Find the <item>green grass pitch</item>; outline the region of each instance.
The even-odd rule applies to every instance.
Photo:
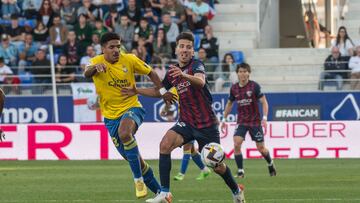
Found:
[[[125,161],[113,161],[0,161],[0,202],[29,202],[36,203],[51,202],[55,203],[62,202],[121,202],[125,203],[136,202],[144,202],[144,199],[136,200],[134,193],[134,188],[129,167]],[[248,203],[257,202],[273,203],[294,202],[316,203],[329,202],[360,202],[360,159],[309,159],[307,160],[275,160],[278,171],[278,177],[269,177],[266,165],[264,160],[245,160],[245,166],[246,178],[237,181],[245,185],[245,194]],[[220,177],[212,173],[209,178],[203,181],[195,181],[199,171],[191,161],[184,181],[179,182],[171,180],[171,187],[174,197],[174,203],[232,203],[232,196]],[[172,176],[178,172],[180,161],[172,161]],[[158,178],[158,161],[149,161],[155,172]],[[225,160],[234,173],[236,168],[233,160]],[[154,196],[150,192],[148,197]]]

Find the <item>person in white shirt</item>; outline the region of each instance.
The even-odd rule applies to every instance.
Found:
[[[348,35],[346,28],[344,26],[340,26],[342,27],[339,27],[337,36],[335,40],[333,41],[332,42],[332,47],[336,47],[339,48],[341,55],[346,57],[346,56],[350,57],[353,56],[354,52],[353,50],[354,46],[354,44],[351,39]]]
[[[0,57],[0,84],[3,84],[5,79],[8,75],[12,75],[13,73],[13,72],[9,66],[5,65],[4,60],[4,58],[2,57]]]
[[[356,49],[356,53],[357,55],[350,58],[349,65],[350,70],[351,68],[351,78],[350,76],[351,82],[351,89],[354,90],[360,90],[360,46],[357,46]]]

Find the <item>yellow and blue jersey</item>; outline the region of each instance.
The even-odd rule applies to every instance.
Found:
[[[99,55],[95,57],[90,60],[90,65],[100,64],[101,63],[105,64],[106,68],[106,72],[97,73],[93,76],[93,80],[96,88],[96,91],[100,98],[99,102],[102,115],[106,118],[111,119],[117,119],[129,109],[133,107],[142,107],[137,95],[129,97],[121,94],[121,89],[125,87],[131,87],[136,85],[135,78],[135,73],[143,75],[147,75],[151,72],[152,68],[133,54],[129,54],[121,53],[118,62],[112,64],[106,61],[103,55]]]

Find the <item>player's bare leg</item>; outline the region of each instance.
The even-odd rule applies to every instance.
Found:
[[[216,168],[215,166],[214,171],[222,177],[228,187],[231,189],[233,196],[234,203],[245,203],[244,189],[243,185],[238,185],[234,179],[232,174],[230,170],[226,164],[224,163],[220,163]]]
[[[133,136],[134,131],[135,133],[136,126],[135,121],[129,118],[124,118],[121,122],[119,127],[118,130],[119,137],[124,146],[124,148],[125,154],[129,163],[133,174],[135,185],[136,193],[136,197],[141,198],[145,197],[147,194],[147,188],[144,182],[144,180],[142,176],[142,172],[139,157],[139,152],[136,140]]]
[[[181,135],[172,130],[168,130],[164,137],[163,138],[160,144],[160,150],[159,167],[160,177],[161,187],[161,191],[155,198],[146,200],[146,202],[155,203],[164,203],[162,202],[171,203],[172,201],[172,195],[170,192],[170,182],[171,160],[171,152],[176,148],[182,145],[184,141]]]
[[[235,136],[233,137],[234,145],[234,151],[235,161],[238,169],[237,172],[236,177],[240,178],[244,178],[245,173],[244,175],[243,160],[243,156],[241,152],[241,147],[244,140],[243,137],[239,136]]]
[[[270,176],[276,176],[277,173],[276,170],[273,160],[271,158],[269,151],[265,146],[264,142],[257,142],[256,145],[258,150],[262,155],[267,162],[268,164],[268,168]]]

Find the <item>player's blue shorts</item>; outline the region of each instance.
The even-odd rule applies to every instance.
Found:
[[[195,139],[198,143],[199,147],[199,151],[201,151],[204,146],[209,143],[213,142],[221,144],[220,143],[220,135],[218,127],[218,125],[214,125],[210,127],[199,129],[193,127],[187,123],[185,122],[177,122],[170,130],[174,131],[182,136],[184,140],[183,144],[185,144],[191,142]]]
[[[104,123],[110,134],[110,136],[115,146],[121,155],[126,159],[126,157],[124,151],[124,147],[119,137],[118,133],[118,129],[122,120],[126,118],[129,118],[135,121],[136,125],[136,128],[134,134],[142,123],[145,116],[145,112],[144,108],[140,107],[133,107],[126,111],[123,115],[116,119],[110,119],[104,118]]]
[[[264,140],[264,134],[261,126],[250,126],[238,125],[238,126],[234,134],[234,136],[238,136],[242,137],[245,140],[246,133],[249,131],[249,133],[253,141],[258,142],[263,142]]]

